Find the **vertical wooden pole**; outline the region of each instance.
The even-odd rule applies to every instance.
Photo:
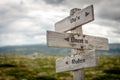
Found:
[[[78,69],[80,70],[76,70],[72,71],[74,80],[84,80],[84,69]],[[84,48],[83,50],[73,49],[72,49],[71,53],[72,52],[71,56],[77,55],[81,55],[84,54]],[[79,26],[79,27],[73,30],[71,30],[71,33],[80,34],[78,35],[83,35],[82,28],[82,26]],[[70,12],[70,15],[74,15],[75,12],[81,9],[74,8],[74,10],[73,8]],[[82,45],[81,48],[83,47]]]
[[[81,70],[77,70],[73,71],[73,74],[74,80],[84,80],[84,69],[79,69]]]
[[[84,69],[78,69],[80,70],[71,71],[73,72],[73,76],[74,80],[84,80]],[[72,49],[72,53],[71,56],[77,55],[81,55],[84,54],[84,49],[78,50],[80,49]],[[80,27],[74,30],[72,30],[72,33],[76,33],[77,31],[77,34],[83,35],[79,33],[83,33],[81,32],[82,30],[82,26],[80,26]],[[82,47],[82,46],[81,45],[81,47]]]

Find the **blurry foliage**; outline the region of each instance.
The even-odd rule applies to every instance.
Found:
[[[55,71],[55,60],[60,57],[54,56],[47,56],[39,55],[33,58],[32,56],[26,55],[28,56],[22,55],[17,55],[13,56],[9,56],[6,58],[4,58],[0,59],[0,80],[73,80],[72,74],[71,72],[67,72],[57,73]],[[120,80],[120,56],[116,57],[110,56],[101,56],[103,57],[99,57],[99,65],[97,67],[85,69],[85,79],[88,80]]]

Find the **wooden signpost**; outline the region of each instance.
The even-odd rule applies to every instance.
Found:
[[[50,47],[70,48],[73,50],[71,52],[71,56],[69,56],[62,58],[58,58],[56,61],[56,72],[72,71],[73,73],[74,80],[84,80],[84,68],[94,67],[98,65],[98,61],[97,57],[96,50],[108,50],[109,48],[108,43],[108,39],[101,37],[92,36],[88,35],[84,35],[82,31],[82,25],[89,22],[94,20],[94,18],[93,5],[91,5],[86,8],[82,9],[75,8],[71,10],[70,14],[71,15],[60,21],[55,24],[55,30],[56,32],[51,31],[47,31],[47,45]],[[64,33],[68,31],[71,31],[71,33]]]

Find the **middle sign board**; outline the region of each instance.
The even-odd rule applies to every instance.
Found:
[[[108,50],[109,46],[108,48],[108,39],[102,37],[98,37],[86,35],[81,35],[83,36],[79,35],[70,33],[62,33],[50,31],[47,31],[47,45],[50,47],[54,47],[65,48],[69,48],[76,49],[74,48],[78,49],[76,48],[81,49],[82,48],[87,49],[91,49],[95,48],[97,50]]]

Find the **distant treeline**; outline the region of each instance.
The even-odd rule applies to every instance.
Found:
[[[40,45],[28,45],[16,46],[12,46],[0,47],[0,54],[27,54],[25,55],[29,54],[38,53],[46,55],[55,55],[53,56],[57,55],[55,56],[60,55],[64,56],[69,55],[71,54],[71,50],[66,48],[67,49],[63,48],[56,48],[46,47],[48,46],[41,44],[43,45],[38,44]],[[97,52],[101,55],[116,55],[114,56],[119,55],[120,55],[120,44],[109,44],[110,49],[108,50],[110,51],[99,51]]]

